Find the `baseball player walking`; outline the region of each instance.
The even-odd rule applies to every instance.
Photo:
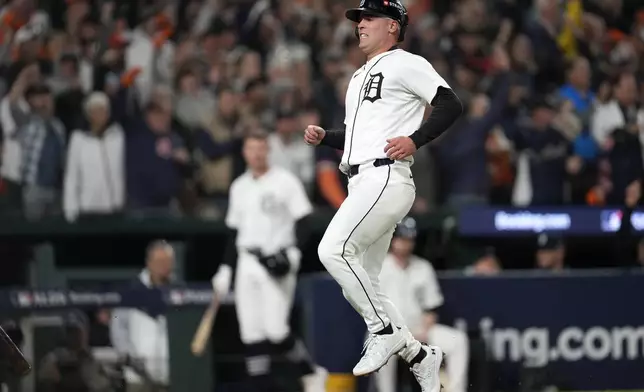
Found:
[[[235,301],[241,340],[247,350],[247,368],[254,390],[270,391],[275,385],[270,369],[270,359],[279,356],[296,363],[301,371],[304,392],[324,392],[327,372],[313,363],[302,342],[294,337],[289,327],[289,318],[294,296],[301,255],[298,245],[303,246],[307,239],[306,217],[312,212],[312,207],[301,182],[289,171],[268,165],[268,142],[265,133],[254,133],[246,137],[243,147],[243,155],[249,170],[231,183],[228,212],[225,221],[232,232],[229,251],[225,257],[229,262],[222,264],[212,279],[213,290],[222,298],[228,294],[233,274],[234,253],[237,253],[235,281]]]
[[[469,357],[469,345],[467,335],[460,330],[438,323],[436,311],[444,302],[434,268],[430,262],[413,254],[417,232],[415,219],[407,217],[397,226],[388,254],[385,259],[380,276],[381,286],[383,290],[399,310],[411,332],[419,341],[431,344],[440,344],[442,349],[449,359],[446,365],[447,377],[446,392],[467,392],[467,376]],[[399,390],[397,386],[397,368],[395,359],[391,359],[376,375],[379,392],[395,392]]]
[[[408,21],[407,11],[399,0],[362,0],[358,8],[346,10],[346,17],[357,24],[355,32],[368,61],[354,73],[347,90],[345,105],[345,130],[331,131],[311,124],[305,131],[304,140],[311,145],[324,144],[343,151],[340,169],[349,177],[348,196],[335,214],[319,245],[318,252],[321,262],[342,288],[346,298],[365,320],[369,334],[362,357],[352,371],[357,376],[369,374],[383,367],[391,356],[398,354],[407,362],[424,392],[439,392],[438,372],[442,359],[441,348],[421,346],[405,326],[403,318],[381,289],[378,277],[396,225],[409,211],[415,198],[415,187],[410,168],[416,150],[436,138],[449,128],[462,112],[462,105],[445,81],[425,59],[398,48],[395,44],[403,40]],[[421,125],[427,103],[434,107],[427,121]]]

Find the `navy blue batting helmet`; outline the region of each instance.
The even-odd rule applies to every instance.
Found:
[[[405,217],[397,226],[394,233],[394,237],[400,237],[410,239],[415,239],[417,235],[417,225],[415,219],[411,217]]]
[[[398,0],[361,0],[359,6],[355,8],[348,9],[345,13],[346,18],[356,23],[359,23],[363,15],[367,15],[390,18],[398,22],[400,28],[398,42],[404,41],[405,31],[409,21],[407,11],[403,4]]]

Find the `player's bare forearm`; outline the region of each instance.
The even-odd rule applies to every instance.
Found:
[[[434,140],[447,131],[463,112],[463,108],[459,99],[451,89],[443,87],[439,87],[435,96],[431,103],[433,107],[432,111],[427,121],[421,125],[419,129],[410,136],[417,149]]]
[[[326,133],[323,139],[321,140],[320,145],[324,145],[340,150],[344,150],[345,138],[346,133],[345,130],[340,131],[334,130],[326,130]]]

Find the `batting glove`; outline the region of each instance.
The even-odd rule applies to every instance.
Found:
[[[212,277],[211,282],[214,292],[220,297],[225,297],[228,293],[230,288],[232,276],[232,269],[230,265],[223,264],[219,268],[217,273]]]

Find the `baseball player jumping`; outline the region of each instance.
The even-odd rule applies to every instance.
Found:
[[[344,151],[339,169],[349,177],[348,196],[335,214],[319,245],[318,252],[321,262],[342,288],[346,298],[365,320],[369,334],[362,357],[353,370],[355,376],[365,375],[376,371],[386,364],[391,356],[398,354],[407,362],[424,392],[439,392],[438,372],[442,359],[441,348],[422,346],[411,334],[399,312],[382,291],[378,279],[395,227],[409,211],[415,199],[415,187],[410,168],[417,149],[437,138],[452,125],[462,112],[462,105],[447,83],[424,58],[407,52],[397,47],[397,42],[403,41],[408,21],[407,11],[399,0],[362,0],[358,8],[346,10],[346,17],[357,24],[355,31],[360,46],[368,61],[354,73],[347,90],[345,105],[345,130],[326,130],[310,124],[304,132],[304,140],[311,145],[323,144]],[[433,107],[427,122],[421,125],[427,103]]]
[[[226,259],[212,279],[213,290],[222,298],[228,294],[233,274],[234,254],[237,253],[235,281],[235,302],[241,340],[247,351],[247,370],[253,386],[250,390],[270,391],[277,387],[271,373],[270,358],[283,357],[296,364],[301,371],[304,392],[324,392],[327,372],[313,363],[303,343],[294,337],[289,326],[289,318],[295,292],[301,253],[297,246],[304,246],[308,236],[306,218],[312,211],[312,207],[301,182],[290,172],[281,168],[268,166],[268,156],[269,148],[266,134],[257,132],[246,137],[243,146],[243,155],[248,168],[247,172],[236,179],[231,185],[228,210],[225,222],[232,233]]]

